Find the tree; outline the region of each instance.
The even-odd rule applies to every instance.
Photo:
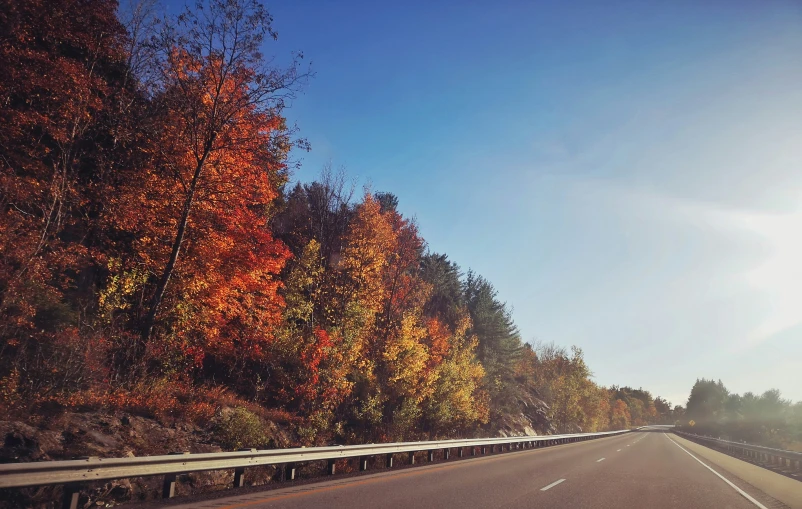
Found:
[[[626,402],[619,399],[615,399],[611,410],[610,425],[610,429],[615,430],[619,430],[626,429],[630,427],[631,418],[628,406]]]
[[[0,379],[10,370],[25,374],[19,386],[37,394],[79,384],[92,375],[83,355],[92,349],[96,334],[81,334],[87,310],[93,311],[97,279],[98,243],[98,218],[109,182],[123,151],[115,136],[116,104],[132,91],[124,85],[126,33],[116,17],[116,3],[109,0],[34,0],[22,2],[4,0],[0,2],[0,137],[0,353]]]
[[[662,424],[673,424],[674,418],[673,420],[672,409],[670,402],[659,396],[654,399],[654,405],[656,413],[656,419],[655,423]]]
[[[511,386],[515,363],[521,351],[521,342],[519,333],[505,304],[497,300],[497,292],[490,282],[469,270],[463,285],[464,298],[472,323],[470,333],[478,338],[477,356],[485,369],[491,398],[498,401],[505,396],[505,390]]]
[[[441,362],[434,361],[433,390],[427,397],[423,405],[425,429],[429,429],[434,436],[452,436],[468,429],[473,425],[487,423],[489,418],[489,396],[482,387],[484,375],[484,370],[475,355],[477,339],[465,336],[470,327],[468,316],[463,316],[457,328],[448,339],[448,349]],[[436,333],[430,328],[430,336],[444,333],[438,324]],[[429,351],[436,352],[435,347]]]
[[[443,254],[427,253],[421,259],[420,277],[431,286],[432,290],[424,307],[424,312],[427,316],[438,317],[449,327],[455,328],[462,319],[467,308],[465,302],[462,289],[460,268],[456,263],[449,261],[447,256]]]
[[[729,392],[720,380],[716,382],[712,380],[700,379],[698,378],[691,391],[686,407],[686,414],[688,419],[694,420],[699,429],[707,429],[717,423],[722,421],[725,415],[725,406]]]
[[[248,190],[252,202],[267,202],[278,197],[275,189],[284,179],[283,161],[291,145],[289,134],[280,113],[305,74],[300,73],[297,59],[288,69],[280,70],[268,66],[260,51],[266,36],[277,38],[271,24],[272,19],[263,6],[254,0],[212,0],[206,3],[200,1],[177,18],[164,22],[165,29],[157,40],[154,67],[160,71],[152,92],[162,123],[157,164],[160,168],[159,176],[167,186],[178,186],[181,191],[170,196],[176,214],[169,220],[171,232],[170,251],[158,278],[142,326],[143,341],[147,342],[152,332],[166,290],[178,262],[190,219],[198,208],[209,206],[233,192],[249,177],[259,177],[262,185]],[[244,161],[265,173],[258,175],[237,172]]]
[[[397,212],[398,200],[397,196],[391,193],[383,192],[378,192],[374,194],[375,198],[379,203],[381,207],[381,212],[384,213],[389,211],[392,212]]]

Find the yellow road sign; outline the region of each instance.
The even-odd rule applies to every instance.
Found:
[[[695,424],[695,421],[694,420],[690,420],[689,423],[689,424],[692,428]]]

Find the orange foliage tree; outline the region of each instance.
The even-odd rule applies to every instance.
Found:
[[[274,238],[268,225],[271,206],[286,178],[286,157],[293,144],[281,110],[302,77],[296,61],[285,71],[265,66],[260,48],[266,36],[274,36],[269,15],[258,2],[213,0],[190,9],[170,23],[155,43],[154,74],[158,77],[152,85],[151,147],[148,163],[129,178],[115,202],[115,212],[108,221],[128,235],[129,243],[110,269],[122,281],[113,288],[119,293],[105,302],[123,302],[146,297],[145,306],[131,306],[142,314],[130,317],[141,324],[141,339],[125,346],[134,358],[144,355],[165,368],[182,370],[188,367],[224,368],[221,375],[239,376],[247,360],[259,357],[281,319],[283,302],[278,292],[281,283],[277,277],[289,255],[285,246]]]
[[[96,275],[93,265],[97,253],[97,217],[119,147],[113,131],[115,105],[123,91],[125,31],[116,18],[116,3],[110,0],[35,0],[23,2],[1,0],[0,9],[0,205],[0,378],[11,382],[20,375],[26,378],[13,383],[37,393],[45,393],[89,379],[86,363],[91,345],[78,331],[93,308]]]

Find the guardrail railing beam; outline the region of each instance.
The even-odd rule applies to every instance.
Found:
[[[360,471],[366,471],[370,457],[384,456],[386,468],[392,468],[396,454],[408,454],[409,465],[415,465],[415,454],[426,452],[429,462],[435,461],[438,451],[442,451],[442,459],[448,460],[453,449],[458,457],[473,456],[488,454],[488,446],[491,453],[542,447],[622,434],[631,430],[612,432],[547,436],[489,438],[319,447],[265,450],[243,449],[233,452],[191,454],[182,452],[159,456],[115,458],[84,458],[76,460],[6,464],[0,464],[0,488],[13,488],[58,485],[64,485],[62,507],[68,509],[77,509],[81,487],[94,481],[154,476],[162,476],[162,494],[165,499],[176,496],[176,483],[185,473],[215,470],[233,470],[233,487],[244,487],[246,468],[256,466],[274,466],[276,481],[291,481],[296,479],[298,464],[325,461],[327,475],[336,475],[336,461],[355,459],[358,463]]]
[[[763,463],[772,466],[794,469],[802,471],[802,452],[790,451],[714,438],[691,434],[689,433],[673,430],[677,434],[685,437],[689,439],[729,453],[735,456],[753,460],[759,463]]]

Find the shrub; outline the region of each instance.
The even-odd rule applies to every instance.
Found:
[[[214,437],[221,447],[228,450],[237,450],[246,447],[263,447],[268,446],[270,441],[265,431],[265,427],[259,417],[254,413],[242,407],[237,407],[222,414],[214,429]]]

